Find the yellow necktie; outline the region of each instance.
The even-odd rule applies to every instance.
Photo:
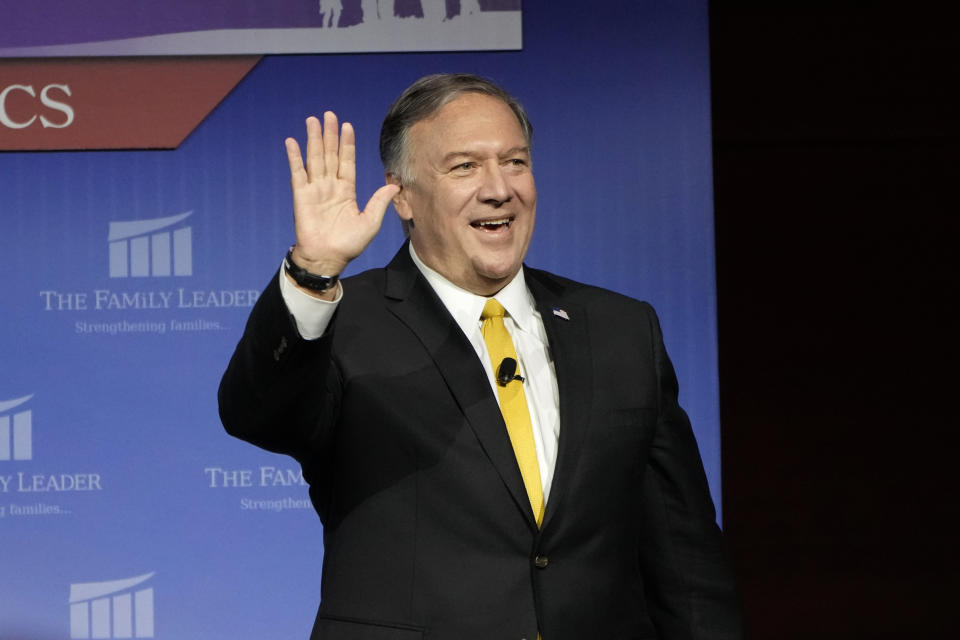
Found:
[[[513,380],[504,385],[496,384],[501,410],[537,524],[541,525],[544,512],[544,501],[541,481],[529,410],[521,380]],[[505,309],[494,299],[489,299],[486,303],[481,316],[482,322],[481,331],[487,347],[495,379],[501,364],[505,358],[511,358],[516,362],[517,356],[511,337],[504,324]]]

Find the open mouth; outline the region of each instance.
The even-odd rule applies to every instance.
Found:
[[[471,223],[471,226],[477,229],[488,231],[497,231],[503,229],[508,229],[514,219],[512,216],[503,218],[484,220],[479,220]]]

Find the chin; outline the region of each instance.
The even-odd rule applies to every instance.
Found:
[[[493,283],[506,284],[519,270],[521,265],[518,263],[500,268],[478,270],[478,274],[480,278],[488,282]]]

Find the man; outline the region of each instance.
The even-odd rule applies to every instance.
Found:
[[[740,638],[738,603],[693,433],[677,399],[676,380],[653,311],[644,303],[522,266],[534,227],[537,195],[531,167],[531,128],[523,107],[496,85],[468,74],[423,77],[395,101],[383,124],[380,146],[387,180],[360,211],[356,200],[354,131],[329,112],[307,121],[306,165],[295,140],[286,140],[293,185],[296,243],[255,307],[220,387],[221,416],[228,432],[265,448],[292,455],[300,462],[324,530],[322,597],[312,639],[429,638],[458,640],[631,638],[710,639]],[[336,277],[372,240],[391,200],[410,238],[388,266],[337,282]]]

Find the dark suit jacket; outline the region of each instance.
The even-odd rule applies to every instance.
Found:
[[[561,425],[556,470],[542,528],[537,528],[494,393],[473,348],[403,248],[387,267],[346,279],[345,296],[324,338],[302,341],[284,304],[275,277],[257,303],[220,386],[220,413],[227,432],[270,450],[290,454],[300,461],[325,532],[322,598],[312,638],[329,639],[535,640],[613,638],[715,639],[740,638],[738,602],[697,447],[687,417],[677,403],[677,384],[653,310],[645,303],[528,268],[524,274],[545,325],[558,379]],[[553,314],[554,307],[567,311],[569,321]]]

